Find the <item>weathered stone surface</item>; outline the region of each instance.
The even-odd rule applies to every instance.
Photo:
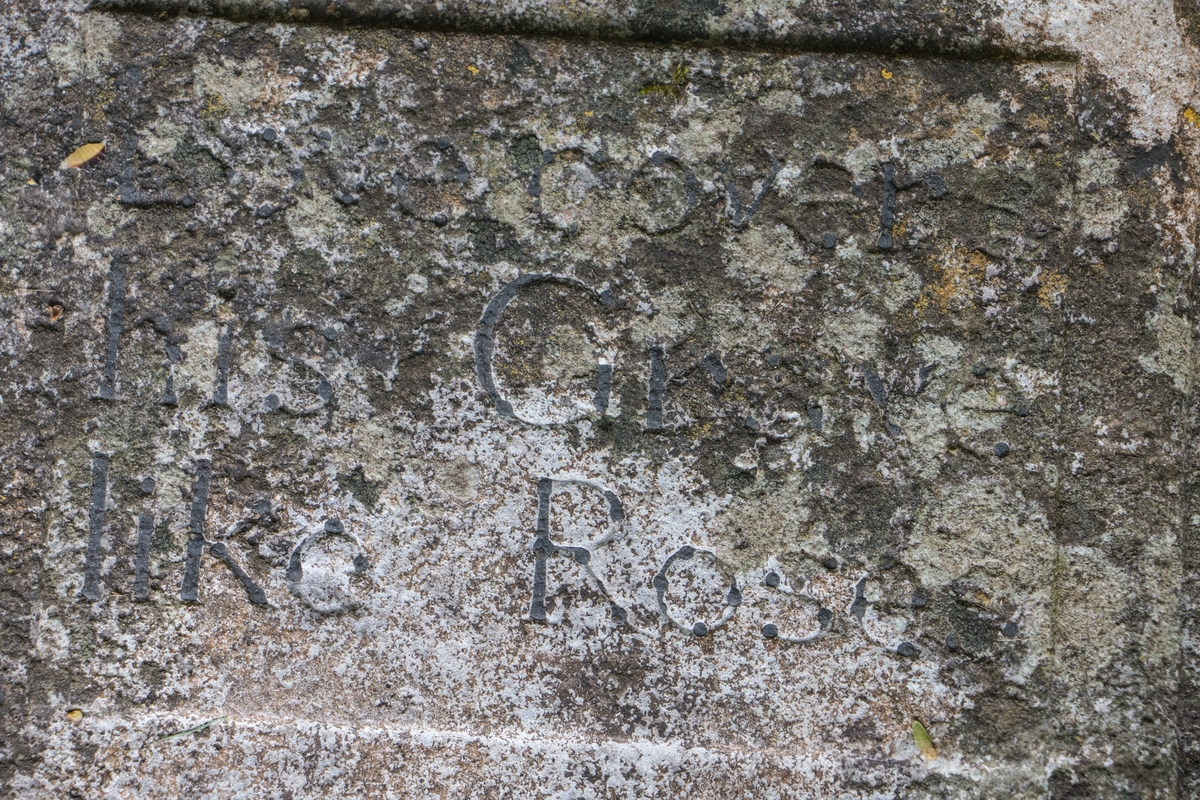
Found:
[[[1190,176],[1200,120],[1189,104],[1194,54],[1170,3],[1055,19],[1032,4],[587,7],[212,4],[187,10],[238,15],[241,20],[90,10],[21,1],[3,11],[0,244],[4,583],[3,781],[14,796],[1165,797],[1196,797],[1195,526],[1192,503],[1194,191]],[[76,170],[58,166],[78,145],[104,140],[105,157]],[[912,722],[925,726],[938,753],[921,755]],[[343,19],[423,29],[312,24]],[[580,27],[592,40],[546,36]]]

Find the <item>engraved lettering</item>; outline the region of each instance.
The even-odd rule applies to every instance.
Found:
[[[606,500],[609,522],[620,524],[625,518],[624,509],[617,495],[590,482],[572,479],[558,480],[550,478],[541,478],[538,482],[538,507],[534,541],[532,545],[535,561],[529,617],[537,621],[548,621],[546,602],[548,559],[557,552],[569,553],[577,564],[587,568],[591,560],[591,549],[609,541],[610,537],[602,537],[584,546],[560,544],[553,541],[550,534],[551,516],[551,499],[555,484],[573,484],[600,492]],[[606,585],[592,570],[588,569],[589,574],[596,582],[610,602],[610,610],[614,621],[620,624],[627,620],[627,612],[613,598]]]
[[[806,633],[787,632],[776,620],[768,621],[762,628],[762,635],[766,638],[797,644],[812,642],[822,637],[830,628],[832,621],[832,612],[821,607],[819,602],[803,590],[795,590],[784,576],[772,568],[763,577],[762,584],[774,593],[798,599],[810,605],[817,606],[818,627],[813,631]]]
[[[753,200],[747,205],[742,204],[738,191],[729,177],[728,170],[724,174],[727,199],[727,207],[729,216],[734,226],[740,228],[747,225],[759,208],[768,191],[773,187],[776,178],[782,167],[781,163],[777,161],[772,164],[767,176],[761,185]]]
[[[92,468],[91,502],[89,512],[89,535],[86,554],[84,577],[84,584],[81,594],[82,598],[95,602],[100,600],[100,583],[101,541],[106,518],[107,480],[109,456],[101,452],[93,455]]]
[[[881,169],[883,186],[882,191],[881,218],[881,233],[878,240],[878,246],[882,249],[890,249],[893,245],[893,227],[895,220],[896,198],[895,167],[892,162],[885,162]]]
[[[211,461],[207,459],[199,459],[196,463],[196,478],[193,489],[189,525],[190,536],[186,548],[185,571],[179,599],[185,602],[196,602],[198,598],[198,584],[200,569],[200,561],[205,542],[204,531],[211,477]]]
[[[557,283],[578,288],[599,300],[603,305],[610,305],[613,301],[607,292],[598,292],[575,278],[551,274],[529,274],[520,277],[502,287],[488,302],[481,317],[474,340],[475,372],[479,385],[489,397],[496,410],[503,415],[527,422],[515,413],[511,404],[498,390],[493,367],[497,325],[505,309],[523,288],[538,283]],[[593,402],[598,410],[606,411],[611,386],[612,366],[602,363],[597,368],[598,387]]]
[[[596,409],[603,415],[607,413],[611,393],[613,372],[613,364],[601,361],[597,366],[597,390],[593,399],[593,403]]]
[[[204,536],[204,531],[211,480],[211,459],[199,459],[196,464],[197,470],[189,523],[190,535],[186,548],[185,571],[179,599],[190,603],[198,601],[198,588],[202,554],[207,543],[210,553],[224,563],[239,581],[251,602],[258,605],[267,605],[265,593],[237,563],[222,542],[208,543]]]
[[[661,345],[655,344],[648,349],[650,364],[649,388],[647,399],[647,412],[645,426],[646,430],[663,430],[663,408],[666,378],[665,359],[665,350]]]
[[[728,624],[733,617],[736,609],[742,602],[742,594],[735,577],[731,582],[724,599],[725,604],[720,617],[714,621],[702,619],[693,621],[690,625],[671,612],[667,600],[667,595],[670,585],[668,573],[675,563],[691,562],[685,568],[694,568],[696,555],[701,555],[715,562],[716,556],[713,551],[686,544],[679,548],[666,559],[652,581],[660,613],[667,621],[677,628],[700,638]]]
[[[149,596],[149,571],[150,551],[154,520],[153,513],[141,513],[138,519],[137,536],[135,558],[135,577],[133,595],[135,600],[147,600]]]
[[[212,400],[212,404],[218,406],[228,406],[228,379],[230,367],[232,342],[232,324],[227,322],[218,340],[217,371],[216,383]]]
[[[357,539],[346,532],[339,519],[330,519],[325,522],[321,531],[307,536],[295,547],[290,555],[286,573],[289,590],[306,606],[320,614],[334,614],[355,610],[362,604],[350,594],[347,576],[366,573],[370,565]],[[332,573],[328,569],[306,577],[304,568],[305,554],[324,540],[333,538],[350,547],[353,554],[349,559],[350,569]]]

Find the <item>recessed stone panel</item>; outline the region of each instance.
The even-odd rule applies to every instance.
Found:
[[[1187,127],[1176,144],[1140,140],[1129,99],[1087,66],[1067,60],[962,60],[850,52],[802,53],[307,25],[297,12],[251,23],[90,12],[52,60],[65,88],[13,76],[4,123],[23,155],[1,161],[5,336],[6,513],[34,567],[11,581],[27,604],[27,650],[7,654],[25,718],[7,777],[21,796],[380,796],[813,797],[1161,796],[1177,779],[1175,698],[1186,499],[1184,408],[1192,385]],[[105,157],[77,169],[54,169],[77,142],[105,141]]]

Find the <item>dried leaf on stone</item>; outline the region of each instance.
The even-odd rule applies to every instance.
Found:
[[[101,142],[85,144],[81,146],[63,160],[59,169],[79,168],[91,161],[101,154],[105,148],[105,144]]]
[[[922,755],[928,760],[934,760],[937,756],[937,751],[927,731],[920,721],[914,720],[912,723],[912,731],[915,742]]]

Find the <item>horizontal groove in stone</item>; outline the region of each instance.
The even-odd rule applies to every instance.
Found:
[[[1075,60],[1075,53],[1062,47],[1014,41],[1004,32],[993,6],[974,0],[838,0],[775,5],[738,0],[726,3],[703,0],[659,3],[642,0],[580,4],[562,0],[545,0],[537,4],[506,0],[489,3],[455,0],[435,4],[396,0],[93,0],[90,9],[174,16],[212,16],[238,21],[280,22],[382,28],[403,28],[421,31],[527,35],[635,43],[685,43],[761,50],[1044,60]]]

